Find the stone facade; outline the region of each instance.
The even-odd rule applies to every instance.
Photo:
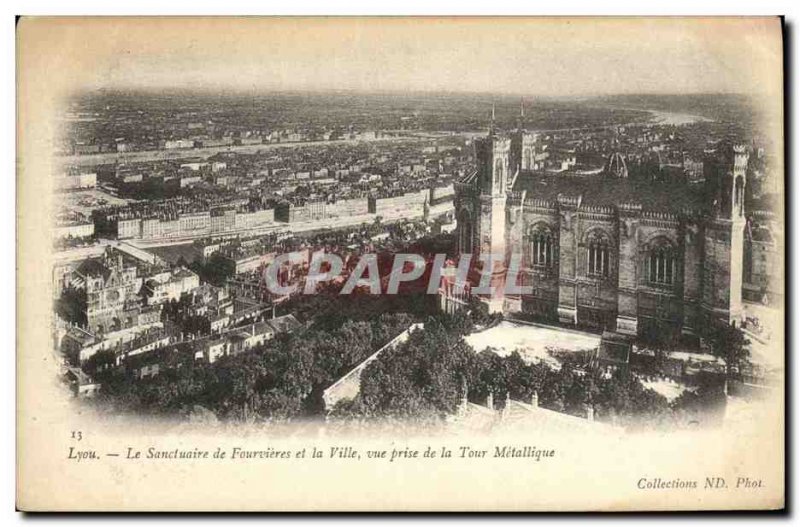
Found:
[[[76,274],[85,284],[87,300],[87,321],[90,332],[105,332],[138,324],[138,318],[141,310],[138,295],[142,285],[142,278],[138,276],[137,268],[126,263],[121,253],[115,253],[109,248],[100,259],[88,259],[76,270]]]
[[[763,212],[754,214],[745,232],[745,253],[743,275],[743,296],[749,301],[775,305],[780,305],[783,298],[784,270],[783,228],[772,213]]]

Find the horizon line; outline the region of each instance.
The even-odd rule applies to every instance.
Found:
[[[180,92],[227,95],[314,94],[381,95],[390,95],[411,96],[416,95],[439,96],[459,96],[540,99],[585,99],[611,97],[662,96],[730,96],[751,98],[766,94],[760,94],[741,91],[719,91],[673,92],[662,91],[600,92],[566,95],[533,94],[515,91],[494,91],[395,89],[324,88],[280,88],[266,87],[262,88],[223,86],[216,87],[168,85],[157,86],[134,86],[130,87],[114,86],[88,87],[75,91],[81,94],[100,93],[104,92],[115,93]]]

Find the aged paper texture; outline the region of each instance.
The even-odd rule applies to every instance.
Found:
[[[17,28],[17,508],[27,511],[600,511],[773,510],[785,507],[783,48],[780,18],[21,18]]]

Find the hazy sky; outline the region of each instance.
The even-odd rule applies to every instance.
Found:
[[[625,93],[690,93],[695,92],[780,93],[782,56],[778,19],[523,19],[276,19],[164,19],[37,20],[43,35],[42,49],[54,67],[65,70],[74,87],[195,87],[255,90],[401,90],[513,93],[544,96]]]

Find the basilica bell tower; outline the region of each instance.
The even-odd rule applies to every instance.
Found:
[[[726,144],[705,160],[706,177],[713,203],[711,220],[705,230],[704,236],[703,291],[703,306],[710,318],[736,325],[743,319],[742,290],[744,242],[744,232],[746,224],[744,199],[745,195],[746,175],[749,153],[743,145]]]
[[[488,135],[475,141],[475,153],[477,168],[476,183],[478,187],[476,209],[478,213],[477,222],[477,256],[483,264],[482,270],[488,263],[488,259],[492,257],[491,272],[491,286],[495,288],[493,293],[484,297],[487,301],[491,312],[503,311],[503,289],[507,263],[506,244],[506,211],[507,187],[509,179],[511,140],[498,134],[495,127],[494,112],[493,106],[491,126]]]

